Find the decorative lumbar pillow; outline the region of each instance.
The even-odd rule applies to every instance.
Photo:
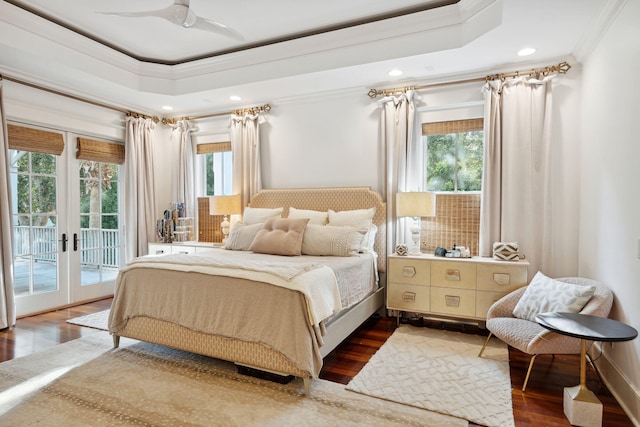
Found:
[[[245,207],[243,214],[243,223],[248,224],[265,223],[269,218],[273,217],[277,217],[281,216],[283,209],[282,207],[278,208],[257,208]]]
[[[582,286],[563,282],[549,278],[539,271],[531,281],[527,288],[513,310],[513,315],[518,318],[534,321],[537,314],[548,312],[557,312],[576,313],[580,312],[594,294],[595,290],[595,286]]]
[[[310,219],[309,224],[327,225],[328,221],[328,212],[326,211],[323,212],[314,210],[298,209],[290,206],[289,211],[288,218],[295,219],[302,218],[306,218]]]
[[[360,246],[360,252],[367,252],[369,249],[369,241],[373,239],[370,232],[372,224],[372,220],[375,214],[375,207],[367,209],[349,210],[336,212],[332,210],[329,210],[329,221],[328,225],[335,226],[349,226],[353,227],[357,230],[366,230]]]
[[[264,223],[246,224],[243,222],[236,222],[231,229],[224,249],[235,250],[248,251],[250,246],[258,232],[264,227]]]
[[[264,224],[263,228],[259,231],[251,244],[249,249],[254,252],[277,255],[292,256],[301,255],[301,248],[306,227],[309,219],[305,218],[301,219],[287,219],[271,217]]]
[[[303,255],[328,256],[354,256],[359,252],[360,246],[364,231],[359,231],[352,227],[346,226],[332,226],[328,225],[324,226],[315,224],[308,224],[304,234],[302,247],[301,251]]]

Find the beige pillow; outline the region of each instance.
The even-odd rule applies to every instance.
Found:
[[[328,220],[328,212],[326,211],[323,212],[314,210],[298,209],[290,206],[289,211],[288,218],[296,219],[301,218],[310,218],[309,224],[327,225]]]
[[[264,227],[264,223],[246,224],[243,222],[236,222],[232,227],[228,237],[225,249],[234,250],[248,251],[250,246],[258,232]]]
[[[309,220],[308,218],[294,219],[287,219],[271,217],[267,220],[262,229],[258,232],[249,249],[254,252],[277,255],[292,256],[301,255],[301,248],[306,227]]]
[[[302,247],[301,251],[303,255],[328,256],[350,256],[357,255],[365,230],[359,231],[352,227],[346,226],[325,226],[314,224],[308,224],[304,234]]]
[[[243,223],[248,224],[265,223],[269,217],[280,217],[283,210],[283,207],[277,208],[257,208],[245,207],[243,214]]]

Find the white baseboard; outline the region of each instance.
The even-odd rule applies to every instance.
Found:
[[[603,382],[628,416],[635,427],[640,427],[640,393],[631,386],[615,365],[613,365],[604,352],[602,343],[595,343],[589,352],[595,361],[596,368]]]

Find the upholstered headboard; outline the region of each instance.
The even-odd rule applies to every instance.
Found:
[[[341,188],[312,188],[290,189],[273,189],[263,190],[252,197],[249,206],[259,208],[267,208],[284,207],[282,217],[288,217],[289,207],[312,210],[325,211],[331,209],[335,211],[362,209],[374,207],[376,211],[372,221],[378,228],[374,244],[374,248],[378,256],[378,270],[384,273],[386,266],[386,207],[380,195],[367,187],[343,187]]]

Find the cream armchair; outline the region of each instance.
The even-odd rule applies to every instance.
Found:
[[[580,339],[569,337],[552,332],[535,322],[514,317],[513,312],[516,305],[526,290],[526,286],[510,293],[494,303],[488,311],[486,326],[490,333],[478,356],[481,357],[485,347],[492,334],[507,344],[523,352],[532,355],[522,389],[524,393],[535,359],[539,354],[580,354],[581,350]],[[595,286],[595,291],[593,295],[579,313],[604,317],[608,317],[613,301],[613,295],[609,288],[602,284],[593,280],[575,277],[555,279],[562,282],[584,286]]]

